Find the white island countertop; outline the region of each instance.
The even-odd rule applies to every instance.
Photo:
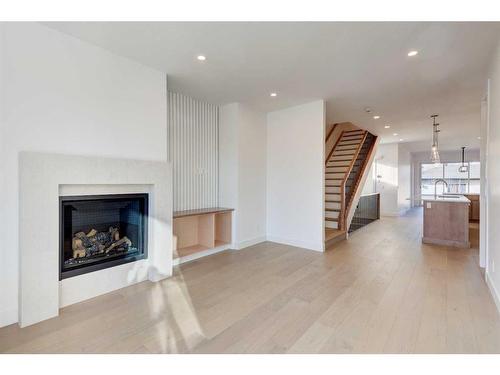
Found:
[[[438,195],[436,199],[433,197],[435,196],[422,198],[423,201],[435,202],[439,202],[460,203],[468,203],[472,202],[469,199],[462,195]]]

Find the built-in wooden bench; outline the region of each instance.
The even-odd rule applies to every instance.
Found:
[[[174,211],[173,216],[174,256],[174,264],[178,264],[212,254],[229,248],[231,243],[232,219],[232,213],[233,209],[227,208],[216,207],[214,208],[209,208],[181,211]]]

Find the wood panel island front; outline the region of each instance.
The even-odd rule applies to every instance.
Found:
[[[423,243],[466,248],[470,248],[469,235],[469,210],[470,200],[463,196],[444,195],[433,198],[427,198],[423,199],[424,206],[423,225],[423,236],[422,241]]]

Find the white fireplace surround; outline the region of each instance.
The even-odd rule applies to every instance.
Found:
[[[171,165],[166,162],[119,159],[26,152],[20,152],[19,157],[19,247],[20,251],[19,304],[19,325],[23,327],[57,316],[61,307],[103,294],[145,280],[158,281],[172,275],[172,200]],[[70,195],[118,194],[122,193],[149,193],[148,250],[147,259],[93,272],[59,281],[59,196]]]

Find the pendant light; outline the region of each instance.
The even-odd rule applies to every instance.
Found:
[[[433,141],[431,151],[431,162],[434,163],[440,163],[440,160],[438,148],[438,134],[440,131],[438,128],[439,124],[437,123],[436,122],[436,117],[439,116],[435,114],[430,117],[433,118]]]
[[[461,147],[462,151],[462,165],[458,168],[459,172],[463,173],[467,173],[468,171],[468,167],[469,166],[465,165],[465,147]]]

